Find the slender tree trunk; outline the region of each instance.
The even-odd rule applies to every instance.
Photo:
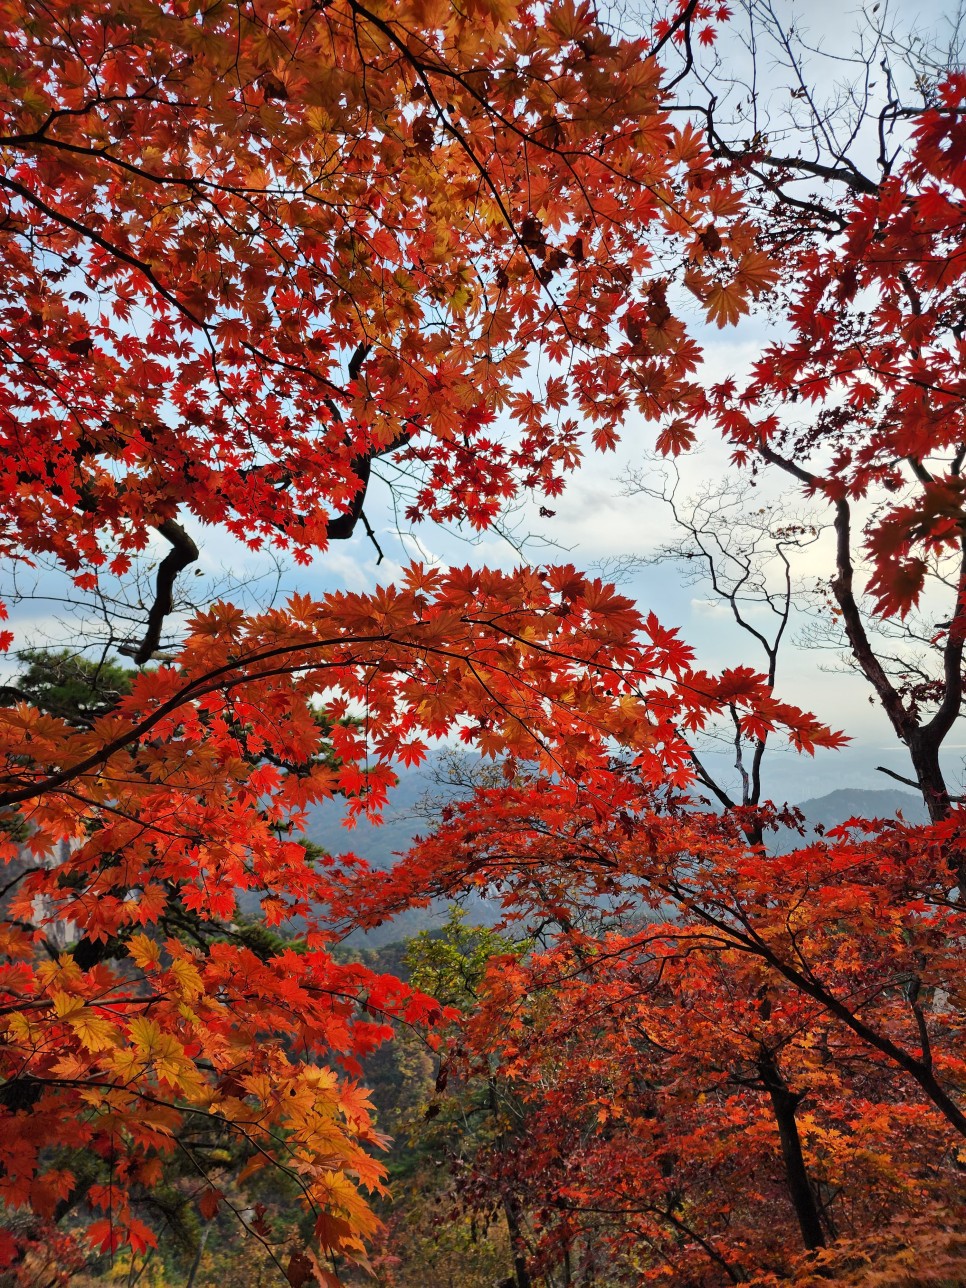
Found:
[[[506,1219],[514,1270],[515,1288],[531,1288],[531,1282],[527,1268],[526,1247],[523,1235],[520,1206],[514,1196],[508,1195],[502,1200]]]
[[[791,1092],[778,1067],[772,1052],[763,1050],[758,1061],[758,1071],[770,1097],[778,1128],[788,1189],[800,1228],[805,1248],[810,1251],[826,1246],[815,1195],[807,1170],[796,1120],[796,1109],[801,1097]]]
[[[202,1231],[197,1250],[191,1266],[185,1288],[193,1288],[194,1283],[204,1252],[207,1241],[211,1231],[211,1223],[209,1222]]]
[[[930,725],[916,731],[907,741],[914,770],[931,822],[940,822],[948,817],[952,808],[952,802],[940,763],[941,740],[936,737]],[[955,880],[961,890],[966,886],[966,852],[960,843],[947,848],[946,861]]]
[[[572,1282],[571,1248],[569,1242],[564,1249],[562,1264],[564,1288],[571,1288]]]
[[[522,1210],[516,1196],[511,1193],[506,1193],[502,1201],[508,1232],[514,1271],[513,1282],[516,1288],[531,1288],[531,1283],[527,1267],[526,1242],[523,1235],[522,1220]],[[498,1112],[496,1080],[491,1077],[487,1083],[487,1097],[490,1110],[496,1116]],[[508,1137],[504,1134],[499,1141],[498,1146],[501,1152],[505,1152],[509,1143]]]
[[[594,1253],[594,1246],[589,1233],[585,1238],[585,1256],[582,1281],[581,1280],[582,1288],[592,1288],[595,1282],[596,1270],[596,1261]]]

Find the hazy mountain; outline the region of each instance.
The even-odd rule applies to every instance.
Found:
[[[379,824],[362,819],[352,830],[342,826],[345,810],[341,802],[333,801],[311,812],[306,830],[308,838],[332,853],[352,851],[378,870],[391,868],[407,850],[416,836],[431,829],[431,804],[468,794],[468,788],[448,780],[447,767],[453,760],[450,753],[429,756],[423,764],[410,770],[400,769],[398,786],[391,792],[389,804]],[[348,937],[347,943],[376,947],[413,936],[420,931],[442,925],[447,918],[449,903],[437,899],[429,908],[411,910],[368,932],[356,932]],[[478,897],[465,901],[468,919],[472,924],[491,925],[498,921],[499,909]]]
[[[827,829],[838,825],[853,817],[868,819],[891,819],[900,814],[906,822],[916,824],[928,822],[928,813],[922,799],[912,793],[887,789],[842,788],[819,797],[806,799],[798,805],[806,820],[806,835],[802,837],[792,829],[781,829],[768,843],[768,848],[776,853],[784,853],[810,841],[817,826]]]
[[[372,867],[381,870],[391,867],[399,854],[408,848],[414,836],[430,827],[429,820],[418,812],[418,806],[427,798],[445,795],[434,778],[434,766],[431,762],[410,770],[400,770],[398,786],[390,793],[388,806],[380,823],[373,823],[363,818],[350,830],[342,825],[346,810],[341,800],[333,800],[317,807],[310,813],[306,832],[307,838],[332,853],[351,851],[366,859]]]
[[[363,820],[350,831],[341,826],[345,806],[335,800],[311,812],[307,829],[308,838],[333,853],[351,851],[365,858],[375,869],[388,869],[403,855],[416,835],[431,828],[428,801],[458,797],[468,789],[446,783],[444,757],[432,757],[413,770],[402,770],[382,823],[376,824]],[[780,829],[767,844],[774,853],[783,853],[810,841],[817,825],[827,829],[854,817],[887,819],[900,813],[910,824],[929,821],[922,799],[909,792],[845,788],[802,801],[798,806],[807,820],[804,838],[791,829]],[[371,931],[352,935],[348,941],[375,947],[412,936],[421,930],[441,925],[447,917],[447,903],[438,900],[430,908],[411,911]],[[496,906],[476,897],[467,906],[469,920],[477,924],[494,924],[499,915]]]

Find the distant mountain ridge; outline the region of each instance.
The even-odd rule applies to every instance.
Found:
[[[782,828],[766,843],[768,849],[776,853],[785,853],[813,839],[816,827],[827,829],[840,825],[850,818],[877,819],[894,819],[899,813],[908,824],[928,823],[928,812],[921,798],[911,793],[886,789],[841,788],[819,797],[804,800],[796,807],[805,815],[806,833],[804,837],[791,828]]]
[[[446,796],[446,788],[434,774],[435,765],[432,759],[419,768],[401,772],[381,825],[362,820],[350,831],[340,825],[344,812],[336,801],[311,812],[306,833],[309,839],[333,853],[352,851],[366,859],[374,869],[386,870],[399,860],[419,833],[430,830],[432,819],[416,811],[422,800]],[[889,819],[901,813],[906,822],[915,824],[929,821],[922,799],[909,792],[886,789],[840,788],[824,795],[806,799],[798,805],[805,819],[805,837],[790,828],[781,828],[765,844],[775,854],[786,853],[813,839],[815,827],[832,828],[852,817]],[[429,908],[410,911],[374,930],[351,935],[349,942],[379,947],[444,923],[447,915],[447,903],[438,900]],[[499,908],[480,897],[468,904],[469,919],[477,924],[493,924],[499,917]],[[461,794],[454,786],[452,796]]]
[[[391,792],[389,805],[380,824],[363,819],[351,830],[340,825],[345,810],[335,801],[310,813],[306,833],[309,839],[333,853],[352,851],[363,857],[377,870],[386,870],[409,848],[417,834],[432,827],[431,819],[417,808],[428,797],[443,798],[448,790],[434,776],[431,762],[429,767],[400,772],[398,786]],[[835,827],[851,817],[890,819],[900,813],[906,822],[916,824],[928,822],[928,813],[920,797],[908,792],[885,789],[841,788],[818,797],[809,798],[796,805],[805,817],[807,827]],[[780,837],[798,838],[798,834],[790,829],[781,829]],[[450,795],[457,797],[461,793],[454,787]]]
[[[350,830],[341,825],[346,811],[336,800],[309,812],[306,837],[331,853],[353,852],[368,862],[372,868],[383,871],[392,867],[409,848],[417,835],[432,830],[432,820],[420,806],[429,799],[454,799],[463,794],[457,786],[447,787],[440,779],[440,758],[431,755],[419,767],[397,770],[399,782],[392,792],[381,822],[373,823],[363,818]],[[436,899],[430,907],[405,912],[373,930],[353,932],[345,941],[350,945],[378,948],[442,925],[446,921],[450,904]],[[500,908],[476,896],[465,903],[469,920],[477,925],[493,925],[499,918]]]
[[[915,824],[928,822],[928,812],[921,798],[913,793],[883,789],[841,788],[816,798],[811,798],[800,803],[798,807],[811,822],[833,827],[851,817],[870,818],[893,818],[899,811],[907,822]]]

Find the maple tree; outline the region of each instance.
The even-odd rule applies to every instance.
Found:
[[[756,210],[762,243],[783,266],[780,284],[770,293],[772,315],[781,319],[780,335],[763,347],[746,372],[709,385],[701,402],[740,464],[759,476],[778,475],[801,489],[819,523],[831,522],[836,536],[827,588],[842,649],[866,680],[913,763],[911,785],[922,791],[933,819],[943,818],[950,804],[940,753],[962,706],[962,550],[961,546],[962,382],[963,77],[958,68],[955,24],[945,65],[924,39],[903,83],[913,47],[889,30],[886,15],[867,14],[859,43],[847,60],[855,69],[849,90],[825,105],[808,57],[825,53],[770,0],[746,7],[744,42],[760,59],[776,56],[790,85],[785,102],[767,100],[749,68],[737,69],[731,83],[721,65],[700,68],[700,47],[687,24],[679,34],[686,54],[681,94],[704,122],[709,153],[732,164],[749,212]],[[736,318],[750,302],[734,294]],[[741,93],[747,111],[735,113],[734,98]]]
[[[670,238],[669,274],[701,269],[707,312],[716,317],[722,288],[758,295],[774,277],[724,175],[716,183],[697,132],[662,112],[660,53],[667,39],[615,40],[585,6],[328,3],[21,5],[2,6],[0,119],[3,283],[3,553],[12,568],[52,563],[109,609],[115,586],[160,549],[155,585],[137,633],[117,641],[140,670],[86,710],[39,702],[28,680],[6,687],[0,729],[8,888],[3,934],[3,1201],[46,1221],[91,1214],[85,1238],[102,1251],[150,1249],[149,1198],[173,1152],[187,1158],[205,1218],[225,1200],[205,1163],[205,1140],[234,1138],[245,1157],[241,1178],[267,1163],[288,1170],[314,1214],[317,1250],[361,1259],[374,1221],[363,1194],[383,1184],[368,1102],[352,1077],[393,1016],[431,1019],[439,1006],[393,980],[333,959],[317,911],[337,901],[344,874],[297,842],[307,807],[341,792],[355,815],[383,804],[395,761],[419,760],[428,740],[457,730],[485,751],[542,757],[547,764],[592,774],[606,766],[609,739],[630,742],[649,778],[683,772],[687,751],[676,730],[728,702],[806,746],[835,739],[746,669],[718,678],[694,671],[683,644],[606,587],[566,569],[497,574],[412,568],[401,587],[244,614],[229,603],[207,606],[183,626],[173,617],[176,577],[198,558],[201,527],[218,525],[243,542],[292,550],[298,560],[357,529],[377,461],[392,456],[420,515],[486,526],[521,489],[553,496],[582,453],[581,416],[596,448],[611,445],[627,410],[676,426],[690,403],[696,347],[669,307],[652,246]],[[301,916],[305,930],[294,944],[247,943],[236,922],[238,892],[257,892],[267,926]],[[310,1249],[291,1254],[289,1281],[332,1275]],[[1,1231],[5,1263],[26,1265],[23,1237]],[[523,377],[540,351],[552,374]],[[720,237],[702,231],[727,215]]]
[[[835,508],[836,574],[831,585],[851,651],[909,752],[915,778],[935,819],[944,816],[951,803],[938,755],[962,705],[963,587],[961,561],[961,485],[962,395],[958,372],[962,358],[957,309],[961,294],[960,242],[963,182],[959,113],[964,87],[960,77],[944,84],[942,103],[915,126],[915,148],[905,168],[853,202],[841,241],[805,249],[796,262],[796,288],[788,312],[793,331],[788,341],[768,348],[744,389],[729,381],[711,392],[714,411],[741,458],[749,452],[788,474]],[[885,496],[863,537],[871,568],[867,589],[879,614],[902,619],[917,605],[938,560],[954,588],[950,617],[929,643],[940,646],[940,675],[917,684],[891,679],[869,640],[854,581],[853,506],[870,495]],[[798,399],[815,409],[814,421],[798,432],[785,423],[779,407]]]
[[[596,1254],[655,1282],[772,1281],[793,1273],[803,1251],[859,1237],[928,1204],[938,1230],[954,1221],[961,1184],[964,1076],[959,954],[963,911],[941,856],[950,830],[858,825],[792,853],[771,857],[748,843],[739,820],[699,811],[687,799],[655,801],[623,773],[609,795],[523,776],[503,788],[483,788],[412,852],[401,871],[385,877],[375,908],[406,894],[486,888],[503,901],[509,923],[537,936],[537,948],[496,960],[447,1060],[451,1083],[500,1080],[524,1105],[512,1152],[478,1150],[462,1190],[464,1201],[485,1207],[505,1193],[523,1195],[532,1215],[531,1275]]]
[[[187,4],[37,13],[13,3],[4,10],[4,238],[7,345],[4,490],[8,556],[50,553],[89,586],[100,568],[122,575],[155,531],[170,543],[144,636],[131,644],[140,663],[155,651],[176,574],[198,556],[182,518],[224,525],[246,543],[275,542],[304,554],[354,531],[375,461],[389,454],[413,476],[413,502],[421,516],[459,518],[482,527],[520,486],[552,494],[583,451],[575,412],[592,424],[595,444],[611,444],[627,409],[669,419],[687,402],[696,348],[665,305],[662,280],[652,281],[643,313],[636,288],[653,267],[652,238],[665,230],[680,240],[679,264],[699,262],[743,293],[763,290],[771,278],[749,223],[733,217],[717,249],[705,250],[700,227],[736,210],[728,186],[707,184],[708,158],[692,128],[677,129],[660,109],[660,64],[643,41],[612,41],[586,8],[563,3],[543,16],[507,3],[471,8],[270,5],[203,10]],[[556,364],[573,355],[575,365],[523,390],[516,382],[538,347]]]
[[[507,964],[472,1031],[528,1101],[559,1061],[561,1091],[534,1104],[533,1149],[519,1154],[551,1250],[573,1242],[573,1223],[597,1204],[602,1167],[649,1200],[611,1244],[645,1236],[658,1250],[646,1273],[785,1272],[792,1222],[813,1251],[841,1216],[815,1204],[814,1176],[893,1215],[910,1186],[948,1206],[956,1167],[947,1139],[963,1127],[961,1032],[953,963],[963,910],[949,889],[961,841],[937,756],[962,702],[963,593],[941,635],[943,689],[903,695],[870,655],[852,588],[850,503],[898,486],[904,460],[917,490],[873,514],[866,533],[880,612],[903,615],[917,602],[930,559],[961,541],[958,317],[963,163],[960,78],[951,77],[916,126],[910,157],[875,186],[849,188],[838,239],[775,237],[746,181],[757,154],[737,157],[671,106],[663,64],[678,43],[711,38],[727,11],[690,0],[645,37],[617,38],[586,4],[263,1],[204,7],[189,0],[30,5],[4,0],[0,30],[2,473],[3,554],[12,569],[50,562],[103,605],[157,554],[156,580],[134,633],[114,642],[138,667],[79,705],[70,676],[58,703],[28,674],[3,690],[0,795],[9,875],[2,925],[2,1199],[34,1215],[30,1230],[0,1229],[0,1259],[21,1268],[67,1213],[92,1248],[143,1255],[157,1242],[149,1198],[176,1153],[197,1179],[178,1183],[207,1220],[238,1191],[221,1191],[206,1151],[229,1140],[240,1186],[261,1166],[283,1168],[313,1216],[314,1243],[287,1253],[288,1282],[335,1282],[336,1256],[363,1264],[385,1171],[358,1060],[389,1036],[393,1019],[436,1026],[446,1017],[433,997],[330,952],[340,926],[375,920],[435,890],[505,882],[521,916],[540,909],[562,932],[546,951]],[[365,528],[368,491],[388,460],[409,515],[487,528],[519,494],[553,497],[587,448],[608,449],[630,414],[652,422],[659,451],[686,451],[703,420],[720,428],[740,458],[778,466],[835,507],[839,538],[836,594],[853,650],[910,750],[935,828],[810,846],[776,870],[761,850],[763,815],[685,813],[696,731],[723,714],[760,746],[779,730],[802,752],[843,739],[774,693],[774,676],[743,664],[713,676],[658,618],[573,568],[407,569],[398,585],[251,611],[209,603],[185,622],[175,613],[177,581],[213,525],[247,545],[290,550],[300,562]],[[447,736],[505,760],[506,780],[386,880],[298,843],[309,808],[342,794],[351,819],[385,804],[395,771]],[[784,305],[790,327],[746,380],[703,386],[698,346],[677,313],[682,291],[712,325],[733,324],[760,299]],[[725,1160],[739,1177],[780,1138],[786,1182],[799,1196],[771,1231],[721,1200],[720,1141],[703,1105],[723,1110],[750,1150]],[[602,897],[675,905],[657,930],[605,925],[594,940],[566,908]],[[526,1048],[497,1026],[550,978],[561,1007]],[[623,1107],[643,1086],[682,1132],[686,1177],[655,1136],[655,1116]],[[798,399],[817,403],[816,423],[799,432],[770,409]],[[250,935],[237,915],[240,892],[258,898],[266,929]],[[580,1021],[601,1035],[601,1067],[568,1039]],[[713,1059],[713,1090],[684,1099],[674,1090]],[[899,1160],[913,1130],[941,1161]],[[583,1132],[564,1157],[548,1143],[567,1123]],[[805,1127],[796,1111],[806,1081],[820,1109]],[[676,1012],[712,998],[693,1033]],[[633,1024],[662,1032],[658,1045],[633,1046]],[[509,1237],[524,1278],[521,1211]],[[724,998],[736,1021],[721,1045]],[[270,933],[297,917],[297,940]],[[671,1202],[665,1163],[684,1188]],[[251,1235],[271,1241],[257,1210]]]
[[[877,182],[850,165],[825,173],[833,194],[804,208],[784,187],[798,164],[753,144],[737,152],[710,131],[709,148],[746,176],[773,254],[785,270],[771,301],[788,325],[745,376],[715,384],[695,401],[733,445],[737,464],[791,475],[816,511],[829,506],[835,539],[829,598],[852,662],[871,684],[912,764],[913,778],[890,773],[920,790],[933,822],[928,828],[861,820],[777,858],[768,854],[768,828],[796,817],[766,805],[759,768],[770,732],[731,712],[743,787],[736,799],[713,780],[692,745],[690,771],[726,812],[711,814],[684,781],[642,792],[634,768],[617,760],[587,788],[508,768],[508,782],[446,812],[440,828],[417,845],[400,871],[373,885],[370,914],[434,894],[480,889],[503,900],[507,921],[544,936],[543,950],[500,960],[460,1036],[462,1076],[491,1077],[494,1062],[527,1107],[515,1162],[482,1153],[464,1198],[483,1205],[511,1187],[528,1196],[532,1219],[528,1274],[593,1274],[594,1248],[607,1246],[618,1281],[815,1283],[868,1266],[870,1283],[956,1279],[963,1271],[908,1233],[918,1223],[946,1250],[960,1223],[964,1078],[959,966],[963,936],[961,812],[943,773],[941,750],[961,711],[963,676],[963,387],[962,383],[963,77],[954,74],[936,85],[931,102],[914,116],[905,160],[885,159]],[[751,568],[746,561],[721,595],[765,652],[772,681],[791,591],[761,602],[783,602],[774,639],[752,630],[739,605]],[[714,320],[735,321],[745,303],[724,288]],[[702,557],[704,529],[691,523],[686,557]],[[818,532],[800,525],[774,535],[779,546]],[[686,433],[658,444],[673,453],[691,445]]]

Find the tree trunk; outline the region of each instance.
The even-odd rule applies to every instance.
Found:
[[[948,816],[951,806],[950,796],[940,765],[939,747],[934,738],[927,736],[926,730],[918,730],[907,738],[910,756],[925,804],[932,822],[941,821]]]
[[[799,1225],[805,1248],[810,1251],[826,1246],[815,1194],[807,1171],[796,1120],[796,1109],[801,1097],[790,1091],[778,1067],[772,1052],[763,1050],[758,1060],[758,1071],[764,1085],[769,1093],[779,1132],[783,1160],[789,1192]]]
[[[202,1231],[197,1250],[191,1266],[185,1288],[193,1288],[196,1276],[198,1272],[212,1226],[209,1221]]]
[[[915,773],[931,822],[935,823],[948,818],[952,808],[952,801],[945,781],[940,762],[940,752],[941,744],[930,727],[926,726],[908,738],[908,746]],[[948,846],[946,862],[960,890],[966,889],[966,853],[959,843]]]
[[[514,1271],[515,1288],[531,1288],[531,1283],[527,1267],[526,1246],[522,1231],[520,1207],[514,1196],[508,1195],[502,1200],[506,1219]]]

